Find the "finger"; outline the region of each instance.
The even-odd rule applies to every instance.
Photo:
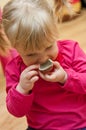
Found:
[[[39,65],[32,65],[28,67],[23,70],[22,74],[27,74],[29,71],[38,69],[39,67]]]
[[[52,81],[55,79],[56,79],[56,75],[54,74],[50,75],[46,74],[45,77],[47,80]]]
[[[59,78],[57,77],[55,72],[53,72],[50,74],[43,74],[40,72],[39,74],[41,78],[47,81],[49,81],[54,82],[56,79],[56,77]]]
[[[48,81],[53,80],[51,76],[51,75],[41,73],[40,71],[39,73],[40,77],[45,80]],[[50,77],[51,77],[51,78],[50,79]]]
[[[31,71],[32,70],[40,68],[39,67],[39,65],[32,65],[28,67],[23,71],[26,72]]]
[[[56,61],[53,61],[53,63],[54,67],[59,69],[60,67],[60,63]]]
[[[44,79],[44,74],[40,72],[39,71],[39,76]]]
[[[33,70],[34,71],[29,71],[26,76],[29,80],[31,78],[34,76],[38,75],[38,72]]]
[[[35,83],[39,78],[38,76],[35,76],[31,78],[31,82]]]

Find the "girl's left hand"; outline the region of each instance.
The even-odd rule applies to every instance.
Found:
[[[66,72],[62,67],[57,61],[53,61],[54,68],[53,72],[48,73],[50,74],[46,73],[44,74],[41,72],[39,72],[40,77],[45,80],[47,81],[54,82],[58,82],[64,84],[66,82],[67,78],[67,73]]]

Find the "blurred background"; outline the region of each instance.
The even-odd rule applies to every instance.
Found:
[[[72,3],[73,10],[77,13],[75,14],[71,17],[67,8],[64,7],[62,13],[62,23],[59,23],[58,25],[59,35],[59,39],[70,39],[75,40],[79,42],[79,44],[85,53],[86,51],[86,0],[73,0],[69,1]],[[6,86],[5,83],[5,79],[2,68],[1,63],[0,64],[0,130],[25,130],[27,126],[25,117],[21,118],[16,118],[9,114],[6,108],[5,100],[6,98],[6,94],[5,90]],[[9,1],[7,0],[0,0],[0,6],[3,10],[3,6]],[[52,0],[49,0],[49,2],[52,6]]]

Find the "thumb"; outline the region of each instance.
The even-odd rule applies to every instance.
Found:
[[[53,61],[53,66],[58,69],[61,67],[59,62],[55,61]]]

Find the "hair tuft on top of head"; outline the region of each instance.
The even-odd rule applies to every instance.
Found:
[[[9,2],[8,2],[3,9],[3,23],[5,30],[6,33],[11,42],[14,47],[18,45],[20,43],[24,45],[26,47],[32,47],[34,49],[38,47],[38,50],[41,46],[45,46],[46,43],[54,42],[57,38],[57,24],[54,18],[53,10],[46,0],[13,0]]]

